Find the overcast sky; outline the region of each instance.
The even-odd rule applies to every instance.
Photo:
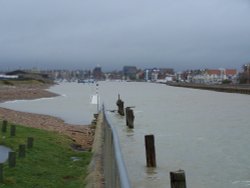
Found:
[[[0,61],[1,69],[29,68],[36,67],[40,69],[54,68],[85,69],[93,68],[98,64],[105,70],[120,70],[125,65],[134,65],[141,68],[157,67],[161,68],[168,67],[177,70],[208,68],[239,68],[244,64],[250,62],[250,0],[128,0],[124,1],[116,0],[0,0]]]

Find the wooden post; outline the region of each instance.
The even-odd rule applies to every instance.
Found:
[[[175,172],[170,172],[170,176],[171,188],[186,188],[186,183],[185,172],[183,170],[179,170]]]
[[[16,152],[12,151],[10,151],[8,157],[8,163],[10,168],[13,167],[17,166],[16,165]]]
[[[126,107],[126,125],[130,128],[134,128],[134,117],[135,119],[133,111],[130,107]]]
[[[95,115],[94,113],[94,118],[97,119],[98,119],[98,115],[99,115],[97,112]]]
[[[4,132],[4,134],[7,130],[8,121],[7,120],[3,120],[2,125],[2,132]]]
[[[118,95],[118,99],[116,103],[118,107],[118,113],[122,116],[124,116],[124,102],[120,99],[120,95]]]
[[[16,125],[11,124],[10,132],[10,136],[15,136],[16,134]]]
[[[146,135],[145,138],[145,143],[146,155],[147,167],[156,167],[156,157],[155,152],[154,139],[154,135]]]
[[[29,149],[33,147],[33,143],[34,139],[33,137],[28,137],[27,140],[27,148],[29,148]]]
[[[0,183],[3,183],[3,163],[0,163]]]
[[[24,158],[25,156],[25,146],[26,145],[23,144],[19,145],[19,156],[20,158]]]
[[[98,124],[97,123],[97,120],[95,119],[93,120],[92,120],[91,124],[94,125]]]

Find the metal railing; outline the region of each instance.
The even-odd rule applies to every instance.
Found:
[[[106,114],[104,104],[103,106],[103,113],[104,135],[104,169],[105,187],[110,188],[129,188],[131,187],[126,168],[121,151],[120,146],[118,135],[115,129],[110,123]]]

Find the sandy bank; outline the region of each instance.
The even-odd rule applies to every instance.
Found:
[[[0,102],[8,101],[13,100],[25,100],[42,98],[49,97],[54,97],[59,95],[51,92],[50,93],[47,89],[52,85],[49,85],[45,84],[41,85],[35,84],[37,85],[28,85],[10,86],[0,85]]]
[[[54,131],[68,136],[75,142],[75,144],[84,149],[91,149],[94,137],[94,130],[90,126],[86,125],[74,125],[65,123],[64,121],[58,118],[46,115],[35,114],[31,113],[20,112],[3,108],[0,108],[0,119],[5,119],[13,123],[19,124],[30,127],[42,129],[50,131]],[[47,97],[59,96],[46,90],[50,85],[25,85],[23,86],[14,87],[6,86],[0,86],[0,102],[22,99],[35,99]]]

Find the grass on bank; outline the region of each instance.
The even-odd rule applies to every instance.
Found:
[[[12,168],[9,168],[7,162],[4,165],[4,183],[0,184],[0,188],[38,188],[73,187],[79,188],[85,186],[84,180],[87,174],[87,167],[90,161],[91,156],[91,152],[78,152],[73,150],[69,145],[73,142],[67,137],[59,134],[38,129],[30,128],[19,125],[16,126],[16,137],[10,137],[10,125],[6,133],[1,133],[0,143],[4,143],[4,145],[9,147],[17,153],[16,167]],[[18,148],[19,144],[25,144],[28,136],[34,137],[34,144],[33,148],[29,149],[26,148],[26,158],[18,158]],[[78,158],[80,160],[73,160],[72,157]]]
[[[41,80],[27,79],[25,80],[0,80],[0,85],[14,86],[27,85],[41,85],[45,83],[45,82]]]

